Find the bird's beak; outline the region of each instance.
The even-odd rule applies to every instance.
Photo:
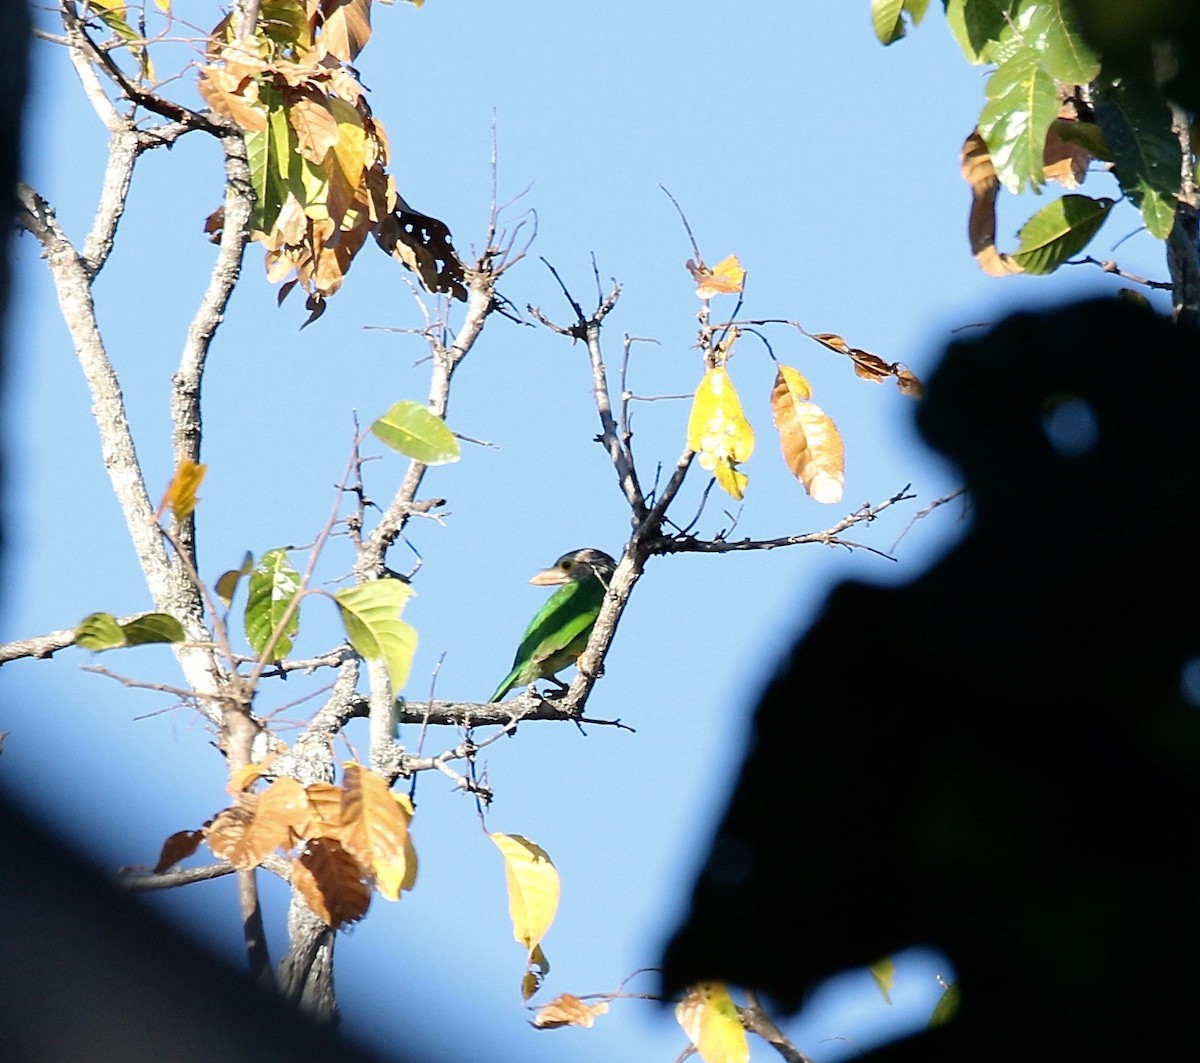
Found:
[[[548,586],[561,585],[567,583],[569,578],[567,574],[560,569],[556,568],[551,568],[539,572],[529,579],[529,583],[538,586]]]

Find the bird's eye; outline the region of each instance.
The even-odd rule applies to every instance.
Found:
[[[565,559],[559,562],[559,567],[564,571],[569,571],[571,567],[571,562],[569,559]]]

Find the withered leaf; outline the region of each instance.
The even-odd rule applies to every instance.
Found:
[[[335,839],[318,838],[310,841],[292,864],[292,884],[315,914],[335,930],[364,917],[370,904],[371,892],[366,882],[363,868]]]
[[[820,408],[810,401],[811,389],[803,375],[791,367],[780,365],[770,399],[774,422],[780,437],[782,452],[786,463],[813,500],[824,503],[835,503],[841,500],[844,482],[844,445],[835,424]]]
[[[194,854],[197,850],[204,837],[204,832],[200,830],[184,830],[172,834],[164,841],[159,858],[153,869],[153,874],[163,874],[180,861]]]
[[[734,294],[742,291],[745,277],[745,272],[736,255],[732,254],[710,269],[702,262],[698,264],[689,258],[685,264],[697,285],[696,294],[701,300],[707,300],[719,294]]]
[[[973,197],[968,226],[970,246],[980,268],[989,275],[998,277],[1022,272],[1022,268],[1009,256],[998,251],[995,242],[996,219],[995,214],[995,201],[1000,186],[987,145],[976,127],[965,141],[961,153],[961,173],[971,188]]]
[[[600,1001],[593,1005],[589,1005],[573,994],[561,994],[539,1010],[532,1021],[534,1027],[542,1029],[552,1029],[567,1026],[575,1026],[590,1028],[594,1023],[595,1018],[608,1012],[609,1006],[607,1001]]]
[[[449,229],[439,220],[402,207],[382,219],[375,233],[377,242],[382,249],[417,274],[426,290],[432,293],[447,293],[459,301],[465,301],[467,296],[464,280],[463,266],[452,245]]]

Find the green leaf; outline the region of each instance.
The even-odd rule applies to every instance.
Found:
[[[251,183],[255,192],[255,209],[250,223],[253,229],[266,233],[271,231],[287,198],[290,169],[295,151],[295,137],[279,91],[271,86],[260,85],[259,101],[267,110],[267,126],[265,130],[246,132],[247,158],[251,175]]]
[[[906,28],[903,16],[907,11],[913,26],[918,25],[924,16],[928,5],[928,0],[872,0],[872,21],[875,34],[882,44],[889,45],[905,36]]]
[[[120,624],[111,613],[97,612],[84,619],[75,630],[75,644],[82,648],[97,652],[114,648],[155,643],[176,643],[184,641],[185,634],[179,621],[168,614],[154,613]]]
[[[945,0],[947,19],[952,33],[969,60],[975,64],[997,61],[991,53],[994,46],[1003,35],[1018,5],[1018,0]]]
[[[1038,275],[1051,273],[1086,246],[1102,225],[1115,201],[1106,198],[1094,199],[1083,195],[1069,194],[1048,204],[1031,217],[1019,232],[1019,246],[1010,256],[1028,273]]]
[[[181,624],[175,617],[161,613],[152,613],[127,622],[122,627],[128,645],[164,643],[178,643],[185,640],[185,634]]]
[[[960,999],[960,994],[957,982],[947,986],[935,1007],[928,1022],[930,1027],[940,1026],[954,1017],[958,1010]]]
[[[435,416],[421,403],[405,399],[397,403],[370,426],[371,432],[384,443],[408,457],[427,465],[445,464],[459,460],[461,454],[459,444],[443,420]]]
[[[259,9],[258,29],[261,35],[286,50],[289,55],[312,48],[312,34],[304,4],[299,0],[262,0]]]
[[[1095,158],[1104,161],[1111,161],[1112,153],[1105,140],[1103,132],[1098,124],[1094,122],[1056,118],[1051,128],[1064,142],[1075,144],[1085,149]]]
[[[1031,47],[1021,46],[991,75],[986,88],[987,102],[979,118],[979,131],[987,145],[998,177],[1006,189],[1015,194],[1020,192],[1026,183],[1036,190],[1043,182],[1043,156],[1047,132],[1057,113],[1058,101],[1055,82],[1041,67],[1039,54]]]
[[[75,644],[83,648],[97,652],[125,645],[124,633],[112,613],[98,612],[87,616],[75,629]]]
[[[1089,84],[1100,72],[1099,57],[1080,36],[1078,22],[1067,0],[1024,0],[1016,22],[1024,41],[1040,53],[1043,68],[1054,80],[1068,84]]]
[[[1141,211],[1147,230],[1156,238],[1165,239],[1173,228],[1177,192],[1180,187],[1181,154],[1178,141],[1172,132],[1170,111],[1160,94],[1146,82],[1134,77],[1118,77],[1099,84],[1095,110],[1098,123],[1111,150],[1116,176],[1123,191]]]
[[[367,660],[382,659],[386,665],[394,694],[402,689],[407,680],[417,645],[417,632],[398,617],[413,590],[407,584],[395,579],[384,579],[365,583],[338,591],[335,596],[349,640],[356,651]]]
[[[286,549],[273,549],[264,554],[259,564],[250,575],[244,619],[247,640],[256,654],[262,655],[267,649],[269,642],[300,590],[300,575],[288,562]],[[299,628],[299,610],[293,610],[270,651],[270,660],[281,660],[289,653]]]

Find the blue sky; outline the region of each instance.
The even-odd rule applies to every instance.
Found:
[[[1116,279],[1078,266],[1049,279],[984,277],[966,247],[967,187],[958,174],[958,150],[982,104],[984,72],[965,63],[936,8],[908,39],[886,50],[872,37],[868,2],[792,3],[460,4],[378,6],[359,70],[392,143],[396,183],[411,205],[445,220],[465,258],[482,239],[489,211],[492,116],[497,126],[500,199],[537,211],[537,243],[500,289],[518,308],[533,304],[561,322],[568,313],[542,255],[586,305],[593,295],[592,264],[624,286],[606,336],[610,365],[618,365],[623,332],[660,341],[635,347],[629,382],[638,395],[689,393],[700,376],[689,241],[661,184],[682,206],[708,263],[736,252],[749,273],[744,315],[795,319],[928,375],[953,330],[995,320],[1012,308],[1116,289]],[[898,560],[813,546],[756,554],[655,559],[636,591],[587,711],[631,724],[637,731],[533,724],[486,752],[496,797],[487,828],[527,835],[550,852],[563,878],[563,903],[545,946],[553,967],[543,995],[609,991],[637,968],[652,965],[681,912],[693,872],[735,777],[748,714],[780,655],[838,580],[909,581],[962,533],[961,508],[947,507],[903,533],[919,507],[958,486],[954,471],[915,437],[912,400],[854,377],[845,361],[783,328],[769,335],[778,358],[801,369],[847,441],[846,500],[835,507],[812,503],[783,468],[765,404],[774,371],[760,345],[746,344],[729,368],[759,438],[738,533],[761,538],[822,529],[862,503],[881,501],[909,483],[919,497],[855,536]],[[438,661],[438,697],[484,699],[508,669],[515,642],[546,593],[525,581],[565,550],[589,544],[617,554],[629,519],[596,433],[585,354],[558,336],[495,318],[456,379],[448,423],[463,435],[493,443],[428,476],[426,491],[448,499],[446,522],[421,522],[410,537],[423,562],[406,615],[422,641],[407,694],[423,699]],[[349,448],[354,410],[364,423],[427,388],[421,340],[395,331],[423,324],[402,269],[368,247],[320,322],[300,333],[300,300],[278,307],[254,247],[209,364],[199,557],[210,582],[249,551],[310,542],[324,521]],[[437,778],[421,779],[413,831],[422,861],[418,887],[397,906],[382,901],[338,946],[340,995],[347,1031],[380,1048],[424,1042],[454,1052],[539,1060],[672,1060],[685,1043],[670,1014],[644,1002],[617,1002],[592,1031],[533,1032],[518,997],[523,955],[510,936],[502,866],[470,803]],[[165,835],[198,825],[223,806],[223,767],[201,722],[163,697],[79,671],[90,658],[72,649],[50,663],[20,662],[3,669],[4,784],[109,867],[152,862]],[[18,240],[6,435],[10,575],[0,636],[6,640],[72,625],[92,611],[136,612],[148,602],[99,458],[87,395],[33,240]],[[153,495],[170,479],[169,381],[212,258],[201,224],[221,198],[217,147],[195,134],[143,160],[116,253],[95,287],[103,325]],[[63,55],[38,45],[25,171],[81,240],[97,193],[105,139]],[[889,1009],[862,971],[841,977],[787,1028],[817,1063],[845,1058],[903,1020],[921,1023],[936,999],[940,959],[912,956]],[[232,881],[222,880],[154,900],[235,957],[240,934]],[[638,403],[634,438],[644,480],[683,449],[686,402]],[[177,679],[169,652],[149,647],[97,662],[150,682]],[[298,652],[325,649],[338,638],[331,609],[309,605]],[[1117,252],[1125,268],[1154,277],[1164,272],[1153,241],[1135,234]],[[861,691],[850,674],[838,705],[797,705],[797,711],[849,712],[864,699],[901,699],[902,661],[892,691]],[[1092,253],[1102,254],[1139,225],[1132,208],[1114,210]],[[404,469],[394,454],[368,466],[370,492],[386,499]],[[1001,206],[1001,247],[1038,204],[1028,198]],[[260,708],[282,707],[314,687],[298,680],[263,692]],[[277,955],[286,894],[265,887]],[[700,528],[710,534],[728,523],[714,494]],[[196,3],[179,12],[202,27],[217,22],[216,11]],[[690,517],[706,481],[694,474],[679,509]],[[349,553],[328,555],[321,578],[345,576]],[[817,873],[837,852],[799,854]],[[1112,195],[1112,180],[1098,174],[1083,190]],[[348,736],[365,756],[365,728]],[[796,818],[836,810],[787,809]]]

